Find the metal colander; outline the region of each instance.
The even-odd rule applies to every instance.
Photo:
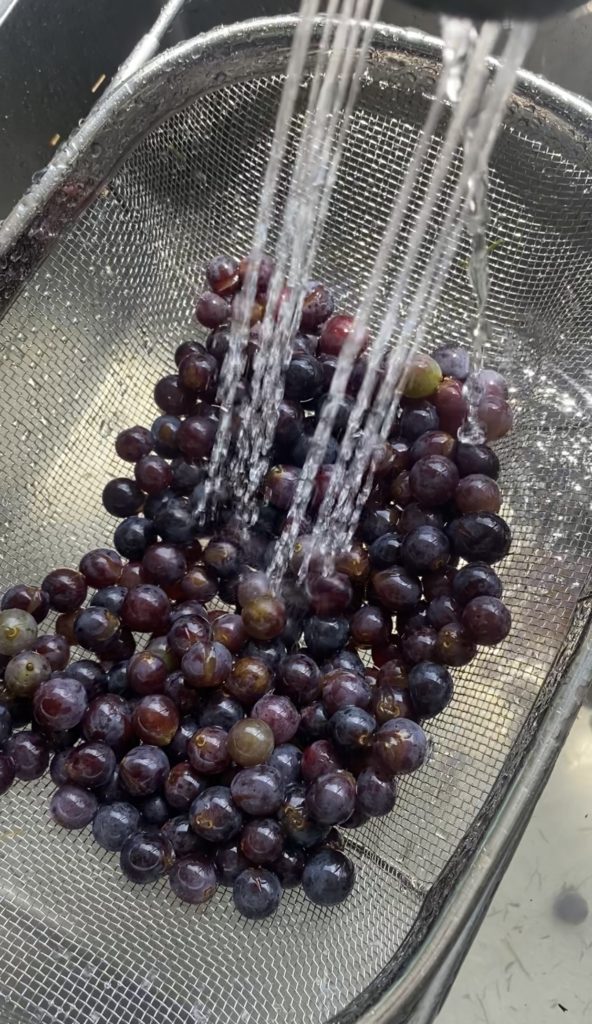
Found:
[[[456,700],[429,728],[433,752],[427,767],[401,785],[396,812],[345,837],[358,871],[354,895],[338,909],[315,908],[297,889],[287,893],[276,917],[256,925],[241,920],[224,890],[201,912],[177,903],[165,885],[139,889],[122,880],[116,858],[99,849],[88,834],[65,834],[47,821],[48,784],[17,785],[0,803],[0,1014],[3,1024],[319,1024],[323,1022],[429,1020],[516,843],[580,700],[591,660],[584,638],[589,616],[588,586],[592,557],[591,383],[592,331],[592,110],[583,103],[523,75],[491,161],[492,345],[486,362],[509,374],[518,412],[515,432],[500,444],[506,515],[515,541],[501,571],[515,626],[507,642],[455,673]],[[103,101],[0,230],[2,402],[0,583],[40,580],[53,565],[75,565],[85,550],[108,541],[114,528],[99,499],[106,479],[122,472],[112,442],[120,428],[154,419],[152,385],[171,368],[174,346],[199,332],[192,319],[194,286],[211,254],[248,252],[294,21],[277,19],[213,33],[169,51]],[[342,307],[355,305],[428,107],[439,65],[439,46],[420,34],[379,27],[350,131],[315,272],[335,285]],[[474,312],[463,246],[454,263],[425,344],[468,340]],[[290,164],[301,125],[302,111],[294,117]],[[460,166],[460,153],[445,187],[451,188]]]

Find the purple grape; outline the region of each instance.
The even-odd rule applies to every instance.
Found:
[[[293,783],[299,781],[302,756],[300,749],[295,745],[288,743],[277,745],[268,760],[269,766],[275,769],[279,773],[284,788]]]
[[[316,904],[323,906],[334,906],[344,901],[352,891],[355,879],[355,871],[353,863],[342,852],[324,848],[311,856],[304,870],[302,877],[302,884],[306,897]]]
[[[314,742],[305,748],[302,753],[301,768],[302,778],[309,784],[323,775],[340,769],[342,765],[337,750],[329,740],[322,739]]]
[[[413,497],[425,508],[434,508],[445,504],[453,498],[459,481],[458,469],[452,460],[442,456],[432,455],[418,460],[413,466],[410,472],[410,486]]]
[[[112,747],[116,754],[120,754],[129,748],[133,742],[133,732],[132,713],[129,704],[120,696],[108,693],[97,697],[90,703],[84,715],[82,723],[82,730],[86,740],[103,742]]]
[[[474,657],[476,653],[476,646],[471,636],[465,626],[457,622],[452,622],[442,627],[439,631],[435,651],[435,660],[445,665],[459,667],[468,664]]]
[[[171,843],[177,857],[185,857],[195,853],[203,853],[205,845],[203,841],[198,838],[191,828],[189,818],[183,815],[179,815],[166,821],[161,828],[161,832]]]
[[[452,699],[453,693],[453,684],[451,675],[445,667],[428,661],[424,661],[415,665],[409,674],[409,689],[412,701],[418,713],[421,718],[431,718],[442,712]]]
[[[500,517],[491,513],[468,513],[452,521],[448,527],[448,535],[455,553],[462,558],[468,561],[481,561],[492,564],[501,560],[508,554],[511,544],[511,532],[506,522]]]
[[[343,648],[349,639],[349,620],[343,616],[326,617],[316,616],[310,616],[306,622],[304,628],[304,641],[312,656],[319,660],[327,659]]]
[[[444,595],[435,598],[430,601],[427,610],[427,617],[430,625],[438,630],[452,622],[458,622],[460,613],[460,606],[449,596]]]
[[[385,569],[400,563],[401,539],[397,533],[388,532],[382,535],[371,544],[368,553],[371,566],[375,570]]]
[[[395,775],[413,773],[425,762],[428,752],[427,738],[422,728],[415,722],[400,718],[385,722],[377,731],[374,744],[374,758],[379,769],[384,771],[389,778]]]
[[[173,766],[164,782],[164,795],[170,807],[184,811],[188,810],[193,800],[206,789],[206,781],[195,773],[188,762],[183,761]]]
[[[400,421],[400,432],[402,437],[409,442],[414,442],[424,433],[438,430],[439,424],[438,414],[433,404],[426,400],[418,400],[404,407]]]
[[[417,577],[410,574],[404,569],[395,566],[373,574],[371,579],[373,588],[381,604],[389,610],[398,612],[403,609],[413,607],[421,598],[421,586]]]
[[[242,832],[240,846],[243,854],[252,865],[269,865],[281,855],[284,843],[284,837],[278,822],[271,818],[262,818],[247,822]]]
[[[460,381],[464,381],[469,376],[470,370],[470,352],[466,349],[449,345],[437,349],[432,355],[438,364],[444,377],[453,377]]]
[[[272,694],[268,694],[259,699],[253,707],[252,716],[267,723],[273,732],[276,744],[282,744],[292,739],[298,729],[300,721],[300,714],[292,702],[288,697]]]
[[[322,701],[329,715],[333,715],[338,710],[348,706],[367,707],[370,702],[371,693],[369,684],[364,677],[345,669],[335,669],[322,677]]]
[[[259,816],[268,816],[275,813],[282,803],[284,787],[281,775],[273,766],[263,764],[242,769],[232,779],[230,790],[234,804],[247,814]]]
[[[50,801],[50,812],[53,819],[64,828],[72,830],[82,829],[92,821],[98,808],[98,803],[95,795],[76,785],[65,784],[59,787],[55,792]]]
[[[199,718],[199,726],[216,726],[228,732],[236,722],[241,721],[244,715],[244,711],[240,703],[222,691],[215,691],[212,697],[202,708]]]
[[[169,839],[162,832],[135,832],[125,840],[120,852],[120,866],[123,873],[129,880],[137,884],[145,884],[156,881],[169,872],[175,862],[175,855],[173,847]]]
[[[306,787],[299,785],[294,785],[289,789],[283,802],[278,812],[278,819],[286,837],[298,846],[308,848],[317,845],[327,834],[328,829],[313,819],[306,806]]]
[[[354,777],[348,772],[339,770],[326,773],[314,780],[307,791],[306,800],[306,807],[311,816],[322,825],[334,825],[342,823],[350,817],[354,810],[356,799],[356,785]]]
[[[243,822],[243,818],[241,812],[233,801],[230,789],[223,786],[212,786],[194,800],[190,807],[189,816],[191,826],[198,837],[213,843],[221,843],[230,840],[240,832]]]
[[[217,848],[215,854],[215,863],[219,876],[220,884],[227,887],[231,887],[239,874],[249,867],[249,863],[241,851],[240,843],[235,839]]]
[[[183,901],[193,905],[200,905],[209,901],[215,893],[218,885],[216,871],[212,861],[206,857],[194,854],[175,862],[169,874],[169,883],[172,890],[177,897]]]
[[[141,426],[135,426],[126,429],[119,433],[115,441],[115,448],[119,457],[128,462],[136,462],[151,451],[152,445],[152,436],[149,430]]]
[[[55,676],[42,683],[38,688],[34,696],[33,708],[36,721],[44,728],[54,731],[68,730],[78,725],[82,720],[87,707],[87,699],[84,687],[78,680],[63,676]]]
[[[307,705],[314,701],[321,694],[320,672],[314,660],[306,655],[300,654],[289,655],[280,662],[278,674],[283,692],[298,705]]]
[[[306,858],[302,850],[297,847],[291,847],[289,846],[284,848],[279,857],[269,867],[279,879],[281,884],[284,889],[292,888],[300,884],[306,862]]]
[[[357,795],[356,806],[362,813],[371,817],[376,817],[388,814],[392,811],[395,805],[397,792],[395,780],[384,777],[372,767],[362,769],[357,778]]]
[[[117,801],[99,807],[94,817],[93,824],[93,835],[96,842],[103,848],[112,852],[119,852],[127,839],[139,828],[141,817],[139,810],[129,803]]]
[[[159,747],[145,744],[129,751],[123,758],[119,767],[119,776],[122,784],[129,794],[135,797],[142,797],[149,796],[160,791],[164,784],[170,770],[170,765],[165,753]]]
[[[473,474],[483,474],[497,481],[500,470],[499,459],[493,450],[486,445],[475,445],[459,443],[456,450],[455,460],[461,478]]]
[[[427,625],[405,630],[401,639],[402,652],[409,663],[414,664],[431,659],[435,656],[438,637],[438,633],[432,626]]]
[[[503,591],[502,583],[493,569],[485,563],[476,562],[465,566],[457,572],[452,583],[452,593],[455,600],[462,606],[476,598],[486,596],[497,598],[501,598]]]
[[[202,726],[196,731],[187,744],[187,750],[188,758],[194,770],[198,773],[206,775],[218,774],[227,768],[231,761],[228,745],[228,733],[222,728],[218,726]]]
[[[239,874],[233,884],[233,900],[236,908],[241,915],[249,919],[258,920],[272,915],[277,909],[281,900],[282,888],[278,878],[270,871],[264,868],[248,868]]]
[[[498,644],[508,636],[511,628],[511,614],[505,605],[495,597],[487,596],[479,596],[470,601],[465,607],[462,616],[462,623],[476,643],[489,646]]]
[[[65,767],[68,778],[71,783],[86,788],[94,789],[108,784],[116,768],[116,759],[113,750],[104,743],[96,742],[83,744],[71,750],[66,761]]]
[[[370,748],[377,724],[375,719],[370,713],[359,707],[348,706],[340,709],[332,716],[329,722],[329,735],[337,747],[343,751],[352,752]]]
[[[450,557],[450,544],[444,532],[430,525],[416,527],[405,536],[401,549],[401,560],[408,570],[414,574],[421,575],[427,572],[435,572],[445,567]]]

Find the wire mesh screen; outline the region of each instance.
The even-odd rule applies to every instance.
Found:
[[[287,893],[275,918],[254,925],[239,918],[224,890],[201,912],[178,904],[165,886],[135,888],[122,880],[115,858],[99,849],[88,834],[65,834],[48,822],[46,784],[17,785],[0,803],[0,1015],[4,1024],[293,1024],[321,1022],[339,1014],[374,981],[407,936],[410,950],[422,906],[489,795],[561,650],[588,579],[592,555],[590,416],[592,222],[590,170],[573,162],[572,148],[518,102],[511,111],[493,159],[491,181],[492,292],[490,310],[494,339],[487,363],[509,374],[517,410],[516,431],[500,445],[505,514],[514,530],[514,546],[501,571],[515,625],[508,641],[455,673],[456,697],[448,710],[429,726],[433,752],[426,768],[402,784],[395,813],[346,837],[359,874],[353,896],[335,911],[313,907],[297,890]],[[200,333],[191,318],[195,287],[211,254],[248,251],[282,81],[273,76],[212,90],[169,118],[137,145],[101,194],[30,282],[1,324],[3,371],[0,522],[0,582],[37,582],[55,565],[75,565],[86,549],[109,542],[114,527],[99,500],[105,481],[122,470],[113,450],[114,435],[125,426],[154,420],[153,384],[173,367],[172,351],[180,341]],[[375,68],[366,79],[350,131],[316,271],[334,286],[345,309],[357,301],[426,112],[425,88],[411,61],[407,89],[393,88]],[[426,336],[426,346],[468,338],[474,309],[466,272],[467,246],[463,243]],[[291,159],[301,124],[294,120]]]

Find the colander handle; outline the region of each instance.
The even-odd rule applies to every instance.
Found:
[[[139,69],[158,52],[163,37],[177,16],[185,6],[186,0],[168,0],[164,4],[158,17],[150,30],[143,36],[127,58],[121,65],[105,91],[103,97],[117,88],[135,72]]]

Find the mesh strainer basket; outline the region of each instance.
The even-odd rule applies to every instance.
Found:
[[[430,1018],[507,863],[583,694],[591,659],[587,639],[592,541],[590,400],[592,305],[592,108],[527,76],[521,77],[493,156],[491,174],[492,292],[490,310],[494,339],[487,363],[506,371],[516,392],[517,428],[500,446],[505,504],[515,543],[501,570],[515,625],[505,645],[456,673],[456,699],[430,727],[434,753],[427,767],[402,785],[396,813],[347,836],[359,878],[351,899],[333,911],[316,908],[293,889],[274,918],[253,926],[238,917],[226,892],[200,913],[174,902],[167,887],[137,888],[123,882],[115,860],[83,834],[65,834],[48,823],[46,783],[15,787],[0,804],[0,1017],[4,1024],[295,1024],[422,1021]],[[0,294],[2,305],[1,583],[41,579],[53,565],[76,564],[83,551],[109,540],[113,528],[99,501],[107,477],[120,474],[112,439],[124,426],[153,420],[152,389],[179,341],[192,334],[193,285],[211,253],[248,251],[294,20],[276,19],[212,33],[167,52],[105,99],[0,229]],[[439,67],[439,46],[424,36],[383,27],[377,30],[315,270],[339,289],[342,306],[356,302],[430,101]],[[425,344],[468,338],[474,309],[466,272],[466,246],[454,262]],[[291,159],[301,126],[302,111],[293,118]]]

